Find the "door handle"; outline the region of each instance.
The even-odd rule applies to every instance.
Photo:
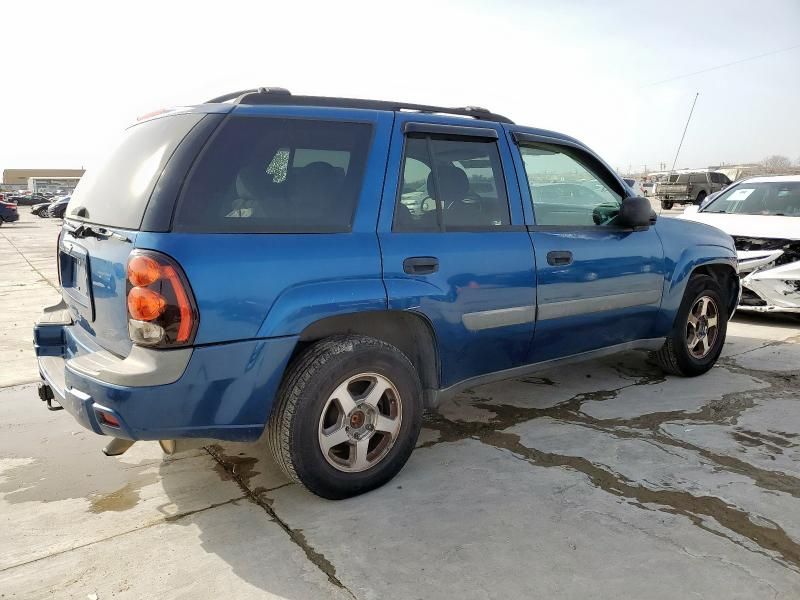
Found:
[[[406,274],[415,275],[421,275],[430,274],[438,271],[439,265],[439,260],[435,257],[408,257],[403,262],[403,269]]]
[[[550,251],[547,255],[547,261],[549,265],[554,266],[566,266],[572,264],[573,260],[573,254],[569,251]]]

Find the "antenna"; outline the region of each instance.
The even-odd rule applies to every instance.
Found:
[[[696,102],[700,92],[697,92],[693,101],[687,121],[675,156],[672,167],[671,172],[674,172],[677,161],[682,145],[684,141],[687,130],[692,117]]]

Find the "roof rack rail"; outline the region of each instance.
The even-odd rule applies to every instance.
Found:
[[[205,103],[219,103],[233,100],[235,104],[258,105],[277,105],[312,106],[367,109],[371,110],[414,111],[425,113],[439,113],[470,117],[480,120],[501,122],[513,124],[513,121],[506,117],[492,112],[485,108],[475,106],[457,107],[446,107],[389,101],[318,96],[302,96],[292,95],[290,91],[284,88],[274,87],[263,87],[233,92],[209,100]]]

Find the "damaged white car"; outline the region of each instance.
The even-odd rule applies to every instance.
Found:
[[[733,237],[737,248],[742,286],[742,296],[738,309],[766,312],[800,313],[800,175],[751,178],[737,182],[717,194],[701,207],[689,206],[680,218],[700,222],[717,227]]]

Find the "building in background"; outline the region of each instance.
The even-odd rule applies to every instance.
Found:
[[[74,187],[77,182],[84,173],[84,169],[3,169],[3,184],[18,186],[30,186],[30,179],[47,179],[60,180],[62,179],[76,182],[70,187]]]
[[[75,188],[80,180],[80,177],[30,177],[28,180],[27,189],[32,192],[37,193],[41,193],[70,194]]]

